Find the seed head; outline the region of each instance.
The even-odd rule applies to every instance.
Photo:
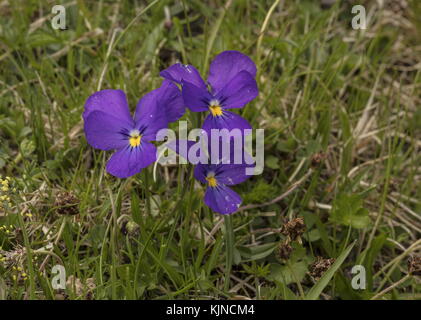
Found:
[[[325,153],[315,153],[311,158],[311,165],[313,168],[317,168],[318,167],[325,161],[327,157]]]
[[[298,240],[300,241],[301,235],[305,232],[305,228],[304,219],[302,218],[296,218],[292,220],[291,220],[284,224],[282,228],[281,229],[281,233],[288,237],[293,241]]]
[[[122,227],[121,225],[121,230],[124,235],[127,235],[135,237],[139,235],[139,225],[133,221],[129,220],[131,221],[127,221],[123,222]]]
[[[293,250],[292,246],[290,245],[289,241],[284,241],[286,242],[281,242],[276,249],[275,254],[277,259],[283,261],[288,261]]]
[[[73,193],[65,191],[64,191],[57,193],[54,206],[56,207],[56,212],[61,215],[75,215],[79,213],[79,208],[78,206],[80,202],[79,200]]]
[[[326,271],[332,266],[335,261],[335,258],[325,259],[321,257],[317,257],[317,259],[310,267],[310,275],[317,281],[321,278]]]
[[[408,261],[408,272],[413,275],[417,276],[421,276],[421,256],[412,256],[414,257],[410,257]]]

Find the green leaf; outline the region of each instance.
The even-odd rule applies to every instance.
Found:
[[[372,278],[374,263],[375,261],[377,256],[380,252],[386,242],[387,236],[385,233],[382,233],[376,237],[372,242],[371,246],[367,253],[364,264],[366,268],[366,272],[367,286],[369,290],[371,290],[373,286],[373,276]]]
[[[261,259],[266,257],[272,253],[275,248],[277,244],[275,243],[269,243],[258,246],[250,247],[239,247],[237,248],[243,258],[247,259],[242,261],[251,261]]]
[[[336,199],[334,203],[333,208],[331,215],[331,220],[338,223],[355,228],[360,229],[364,228],[368,226],[370,222],[369,214],[368,210],[362,207],[363,201],[360,195],[356,194],[349,194],[341,193]]]
[[[99,248],[102,244],[104,239],[106,236],[106,228],[107,227],[102,224],[95,224],[90,230],[90,231],[87,238],[88,242],[91,246],[95,246]]]
[[[281,152],[290,153],[288,152],[293,152],[296,147],[296,142],[294,139],[290,138],[289,139],[284,141],[282,140],[278,141],[278,142],[276,145],[276,149]]]
[[[30,35],[27,41],[28,45],[32,47],[36,47],[47,46],[53,44],[57,44],[61,43],[61,41],[56,35],[40,30]]]
[[[275,281],[277,285],[280,289],[280,292],[282,292],[283,299],[286,300],[297,300],[298,298],[294,293],[287,285],[282,282],[278,281]]]
[[[277,157],[273,156],[268,156],[265,162],[267,167],[269,167],[271,169],[279,169],[279,159]]]
[[[241,255],[239,251],[235,246],[233,249],[233,262],[236,266],[237,265],[240,263],[241,263]]]
[[[137,196],[136,192],[132,192],[131,203],[131,209],[132,213],[133,221],[140,225],[142,224],[141,218],[140,203],[138,195]]]
[[[301,261],[291,264],[291,267],[286,265],[282,265],[275,263],[270,265],[270,274],[267,278],[271,281],[276,281],[287,285],[292,283],[301,282],[304,278],[308,270],[307,263],[306,261]]]
[[[343,263],[351,251],[355,244],[355,242],[352,244],[344,251],[342,253],[336,260],[334,264],[328,269],[320,279],[310,290],[307,294],[306,296],[306,300],[315,300],[317,299],[333,277],[335,273],[340,267]]]
[[[320,233],[318,229],[313,229],[303,235],[303,238],[310,242],[313,242],[319,240],[321,238]]]
[[[33,141],[28,139],[25,139],[21,142],[20,146],[22,155],[25,157],[28,157],[34,152],[36,147]]]

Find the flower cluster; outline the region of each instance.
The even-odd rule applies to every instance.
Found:
[[[8,225],[10,226],[5,225],[1,225],[3,226],[0,226],[0,232],[2,232],[6,235],[9,236],[13,234],[14,233],[14,229],[15,229],[13,225]]]
[[[127,178],[137,173],[157,160],[156,147],[151,142],[156,140],[157,132],[168,127],[169,123],[178,120],[185,112],[186,107],[193,112],[209,112],[202,126],[205,136],[210,137],[213,129],[239,130],[242,136],[246,129],[251,129],[249,122],[229,109],[241,108],[258,96],[258,90],[256,80],[256,66],[248,56],[236,51],[224,51],[215,57],[210,66],[209,74],[206,83],[194,66],[177,63],[159,73],[164,79],[160,88],[153,90],[140,99],[137,105],[134,116],[130,114],[126,97],[123,91],[110,89],[97,92],[87,99],[83,116],[85,133],[88,143],[96,149],[116,151],[107,162],[106,169],[108,173],[120,178]],[[239,163],[228,163],[221,158],[210,164],[196,164],[194,175],[197,180],[207,185],[204,202],[214,211],[223,214],[230,214],[237,210],[241,202],[240,196],[228,187],[242,182],[248,178],[245,169],[250,166],[243,160]],[[216,150],[208,149],[209,158]],[[220,141],[224,143],[230,143],[230,141]],[[180,153],[175,145],[175,150]]]
[[[22,267],[18,266],[19,267],[13,266],[12,269],[14,273],[12,276],[12,279],[15,281],[21,280],[23,281],[27,281],[28,279],[28,274],[24,271]]]
[[[15,190],[14,188],[11,190],[11,178],[6,176],[3,180],[0,176],[0,213],[6,209],[7,208],[11,208],[12,204],[10,196],[10,192]]]
[[[225,51],[215,57],[211,64],[207,83],[203,80],[195,67],[191,65],[176,64],[161,72],[160,75],[166,79],[171,80],[182,85],[182,93],[185,105],[193,112],[198,112],[209,111],[209,114],[205,120],[202,129],[206,131],[209,135],[211,129],[251,129],[251,125],[243,118],[235,113],[226,110],[236,108],[241,108],[258,96],[258,91],[257,84],[255,80],[256,71],[256,67],[254,63],[248,56],[236,51]]]
[[[4,268],[8,269],[10,275],[13,281],[18,282],[23,282],[28,280],[28,274],[24,267],[27,258],[26,253],[26,249],[18,244],[12,251],[4,251],[0,246],[0,262]],[[37,264],[38,257],[36,255],[32,257],[32,263],[33,265]]]
[[[242,146],[238,147],[233,143],[220,139],[219,143],[213,144],[209,142],[205,143],[207,150],[206,154],[207,160],[203,163],[196,164],[194,171],[194,178],[207,186],[204,199],[205,204],[210,207],[213,211],[223,214],[230,214],[236,212],[242,201],[241,197],[229,187],[244,181],[250,177],[245,169],[254,167],[248,158],[249,156],[246,152],[239,163],[232,162],[237,152],[242,150]],[[187,141],[178,140],[169,142],[167,146],[184,158],[189,159],[192,153],[196,153],[196,157],[201,151],[201,149],[192,150],[197,142],[187,140]],[[215,162],[211,159],[214,155],[218,155]],[[226,154],[223,151],[224,147],[230,151]]]

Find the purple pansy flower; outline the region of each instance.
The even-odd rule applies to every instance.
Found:
[[[226,109],[241,108],[258,96],[258,88],[255,80],[256,72],[256,67],[253,61],[247,56],[237,51],[224,51],[215,57],[210,66],[210,70],[207,83],[202,79],[197,69],[190,65],[175,64],[160,73],[161,76],[182,85],[182,93],[185,104],[191,111],[196,112],[209,111],[210,113],[205,120],[202,128],[209,134],[211,129],[221,129],[225,128],[229,130],[236,128],[243,130],[251,128],[250,124],[243,118],[237,114],[229,111]]]
[[[205,204],[214,211],[221,214],[231,214],[237,211],[242,201],[241,197],[234,191],[229,187],[238,184],[248,179],[252,175],[248,175],[246,169],[254,167],[249,160],[247,162],[245,158],[249,156],[246,152],[240,163],[234,163],[234,152],[243,152],[243,146],[240,148],[235,148],[233,143],[229,144],[230,151],[229,160],[224,157],[222,151],[224,142],[220,140],[219,148],[220,162],[212,164],[210,160],[212,153],[210,143],[208,146],[208,152],[209,160],[207,164],[200,163],[195,166],[194,173],[195,179],[207,185],[204,200]],[[189,150],[197,142],[191,141],[184,141],[178,140],[167,143],[167,146],[188,160]]]
[[[125,93],[121,90],[108,89],[96,92],[88,98],[85,104],[85,110],[83,114],[85,135],[88,142],[93,148],[104,150],[117,150],[108,161],[106,167],[107,172],[119,178],[126,178],[138,173],[156,160],[156,148],[150,141],[156,140],[156,134],[159,130],[167,127],[169,122],[173,122],[181,117],[185,110],[183,100],[177,86],[170,81],[164,80],[161,87],[150,92],[140,99],[137,105],[134,118],[131,116]]]

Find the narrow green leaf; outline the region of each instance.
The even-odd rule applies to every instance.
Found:
[[[136,192],[132,192],[131,203],[131,210],[134,223],[135,222],[140,225],[142,221],[141,220],[140,203],[138,195],[137,196]]]
[[[326,271],[324,275],[321,278],[310,290],[307,294],[306,296],[306,300],[314,300],[318,299],[320,295],[325,288],[333,277],[335,273],[343,263],[351,251],[355,244],[355,242],[352,244],[344,251],[342,253],[336,260],[335,262],[330,269]]]

